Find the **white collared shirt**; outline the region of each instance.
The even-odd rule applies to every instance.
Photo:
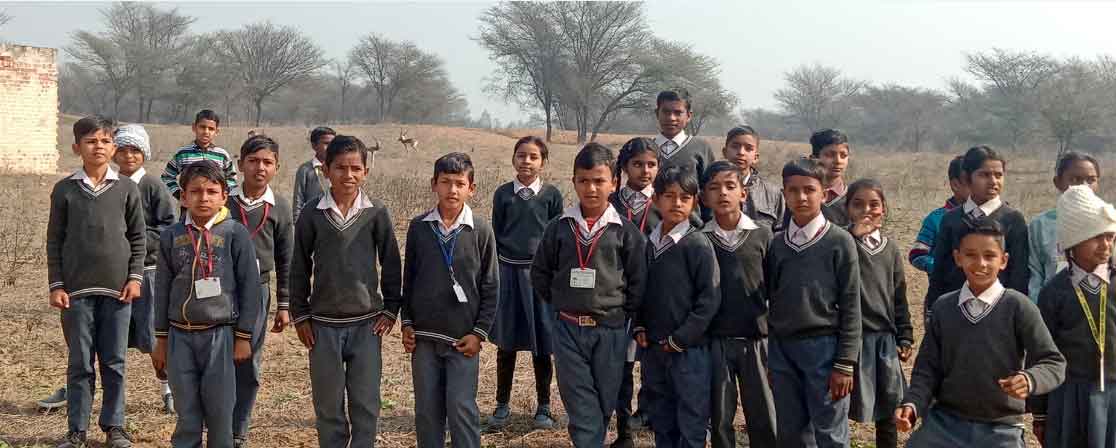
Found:
[[[1106,285],[1110,283],[1109,274],[1109,265],[1106,263],[1099,265],[1091,272],[1086,271],[1075,263],[1071,263],[1071,281],[1074,286],[1081,284],[1083,282],[1090,288],[1096,289],[1100,287],[1102,283]]]
[[[529,188],[536,195],[540,193],[542,185],[541,178],[537,176],[534,181],[529,185],[523,185],[518,179],[518,177],[515,178],[513,178],[513,193],[518,194],[522,189]]]
[[[575,204],[565,209],[560,219],[571,218],[576,222],[583,236],[592,235],[602,229],[609,224],[623,225],[623,221],[620,215],[610,203],[605,211],[592,228],[589,228],[587,222],[582,214],[581,208],[579,202]]]
[[[656,145],[664,155],[670,156],[679,149],[681,148],[686,141],[688,136],[684,130],[682,130],[673,138],[669,139],[660,133],[660,134],[655,137],[654,141]],[[667,144],[668,142],[673,144]]]
[[[790,241],[796,245],[802,245],[812,240],[816,235],[826,225],[826,218],[820,213],[804,226],[800,228],[792,218],[788,225],[787,231],[790,236]]]
[[[80,180],[94,191],[98,191],[111,183],[109,182],[119,180],[119,175],[110,165],[107,169],[104,179],[99,185],[94,185],[91,179],[84,170],[84,167],[78,170],[70,177],[74,179]]]
[[[865,244],[865,245],[871,249],[877,249],[882,242],[882,236],[880,231],[881,230],[877,229],[872,232],[863,236],[862,240]]]
[[[320,168],[324,169],[324,163],[316,157],[312,157],[311,162],[312,163],[312,167],[316,168]]]
[[[204,225],[204,230],[211,230],[216,221],[218,216],[222,213],[218,212],[211,217]],[[192,226],[196,229],[202,230],[193,220],[191,215],[188,212],[184,223],[189,226]]]
[[[971,197],[963,204],[963,209],[966,214],[971,214],[973,210],[979,207],[984,215],[985,217],[989,216],[1003,205],[1003,203],[999,196],[991,199],[982,204],[978,205],[973,201]]]
[[[444,235],[448,235],[463,225],[474,229],[474,224],[473,213],[469,204],[464,204],[462,210],[458,215],[456,219],[450,227],[446,228],[443,221],[438,207],[434,207],[423,219],[424,222],[436,222],[440,232]]]
[[[642,190],[636,190],[626,185],[621,187],[620,194],[620,198],[626,205],[630,209],[635,209],[638,213],[649,202],[654,194],[654,189],[653,185],[649,185]]]
[[[734,229],[724,229],[717,223],[716,219],[710,220],[701,231],[705,232],[712,232],[729,246],[735,246],[745,231],[757,229],[758,227],[753,220],[746,215],[742,213]]]
[[[692,228],[688,220],[677,224],[664,236],[662,233],[663,222],[658,223],[649,236],[649,238],[654,245],[656,249],[662,249],[670,240],[673,244],[677,244],[688,232]]]
[[[374,205],[371,200],[366,197],[362,191],[358,190],[358,194],[354,201],[353,205],[349,210],[348,214],[342,214],[338,206],[333,199],[332,194],[330,190],[326,190],[322,197],[319,201],[317,207],[318,209],[331,211],[338,217],[344,221],[348,221],[354,217],[362,210],[366,208],[372,208]]]
[[[960,291],[959,300],[959,306],[964,307],[967,302],[971,300],[979,300],[984,303],[989,307],[994,305],[1000,300],[1005,290],[1005,288],[998,279],[981,294],[976,295],[970,290],[968,281],[965,282]]]
[[[262,203],[266,203],[275,206],[276,202],[273,191],[269,184],[266,188],[264,193],[259,198],[253,199],[246,196],[243,192],[242,188],[239,186],[233,190],[232,195],[238,197],[241,202],[249,207],[258,205]]]
[[[138,185],[144,176],[145,176],[146,172],[144,167],[140,167],[140,168],[130,175],[129,177],[132,181]]]

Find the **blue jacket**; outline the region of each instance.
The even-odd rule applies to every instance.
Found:
[[[943,206],[934,210],[924,218],[915,242],[908,254],[908,259],[911,265],[920,270],[928,274],[933,271],[934,261],[932,254],[934,244],[941,220],[945,213],[960,205],[951,197]]]

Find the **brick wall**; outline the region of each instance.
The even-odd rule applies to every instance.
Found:
[[[57,148],[58,104],[58,75],[55,49],[14,45],[0,44],[0,169],[25,173],[56,174],[59,155]]]

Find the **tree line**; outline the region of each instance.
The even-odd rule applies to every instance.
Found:
[[[543,127],[549,141],[554,129],[575,130],[580,143],[593,139],[601,132],[654,133],[654,95],[665,89],[686,90],[693,99],[694,114],[689,133],[716,135],[737,124],[751,124],[772,139],[802,140],[811,130],[840,126],[860,144],[909,151],[944,150],[984,142],[1012,148],[1040,147],[1061,152],[1071,149],[1103,150],[1116,139],[1116,57],[1060,58],[1034,52],[997,49],[966,54],[959,74],[968,75],[945,80],[943,88],[874,83],[846,76],[839,68],[816,64],[801,65],[785,73],[783,86],[774,93],[777,108],[744,106],[720,80],[720,62],[685,43],[658,38],[649,27],[644,4],[625,2],[505,2],[490,7],[480,15],[477,33],[470,37],[486,50],[495,68],[484,86],[488,93],[530,112],[517,122],[501,123],[486,111],[473,119],[467,102],[453,84],[441,58],[412,42],[396,40],[374,33],[362,37],[343,58],[328,60],[314,41],[295,28],[262,22],[212,33],[192,33],[195,18],[151,4],[123,2],[101,10],[103,30],[72,32],[60,74],[62,111],[70,113],[109,112],[123,119],[146,122],[187,122],[195,109],[209,107],[222,111],[228,120],[260,124],[375,123],[383,122],[426,123],[476,127]],[[0,26],[13,18],[0,12]]]

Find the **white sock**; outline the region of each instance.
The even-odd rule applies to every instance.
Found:
[[[162,384],[163,394],[164,396],[171,393],[171,392],[168,381],[166,380],[160,380],[161,386]]]

